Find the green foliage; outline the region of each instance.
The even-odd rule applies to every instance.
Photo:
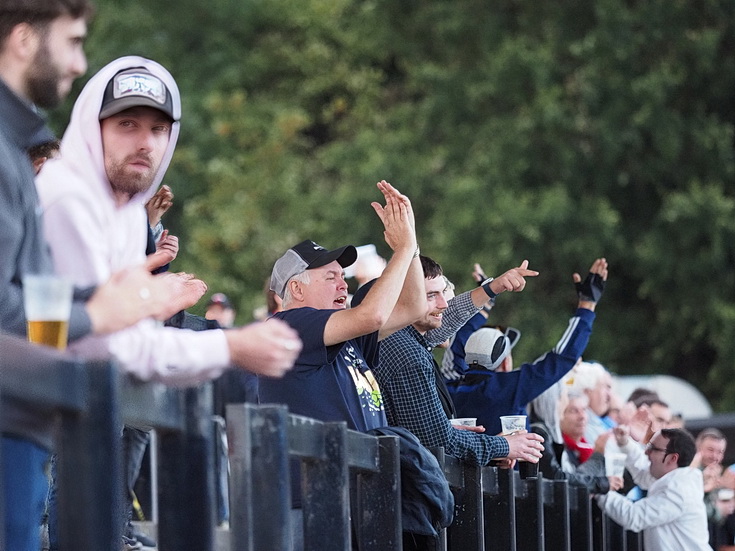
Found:
[[[263,299],[263,284],[276,257],[307,236],[329,247],[373,242],[388,257],[380,225],[369,204],[380,197],[373,183],[385,177],[412,198],[423,252],[440,261],[461,290],[470,286],[472,265],[479,260],[488,274],[497,274],[527,258],[541,273],[520,296],[501,296],[493,317],[524,332],[515,356],[530,361],[556,342],[575,303],[570,274],[585,271],[595,257],[605,255],[611,263],[611,277],[587,355],[622,373],[672,373],[696,383],[720,409],[735,407],[735,383],[728,373],[735,362],[734,208],[735,4],[724,0],[582,1],[537,2],[462,0],[227,0],[142,3],[129,0],[100,0],[89,42],[90,72],[117,56],[136,53],[162,61],[178,79],[184,100],[183,137],[166,180],[176,194],[176,206],[164,221],[181,238],[182,248],[176,267],[197,273],[216,291],[226,291],[239,304],[241,323]],[[62,130],[63,112],[54,121]]]

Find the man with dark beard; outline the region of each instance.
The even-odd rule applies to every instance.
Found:
[[[26,274],[52,273],[52,263],[43,237],[28,148],[54,138],[32,104],[45,108],[55,107],[68,93],[74,80],[86,71],[87,65],[82,47],[91,7],[87,0],[0,0],[0,221],[0,331],[25,337],[26,328],[21,281]],[[2,489],[5,503],[4,514],[5,549],[16,551],[36,551],[40,548],[39,527],[48,486],[45,469],[52,443],[48,423],[27,405],[4,395],[0,412],[0,427],[2,431]],[[139,295],[140,288],[153,287],[154,279],[141,268],[121,274],[97,290],[88,301],[75,300],[69,322],[69,339],[73,340],[91,331],[99,333],[119,329],[155,312],[161,301],[144,301]],[[170,299],[160,287],[161,299]]]
[[[34,139],[49,141],[54,138],[29,103],[33,102],[43,107],[55,107],[68,92],[74,79],[86,72],[86,61],[82,48],[89,8],[87,1],[41,2],[0,0],[0,220],[0,330],[25,336],[21,281],[24,274],[50,272],[52,268],[41,233],[33,184],[33,172],[27,152]],[[36,551],[40,548],[39,529],[48,485],[44,470],[49,457],[51,438],[32,410],[23,404],[4,397],[0,414],[2,433],[2,488],[5,504],[4,513],[5,548],[22,551]],[[90,329],[91,319],[81,304],[77,304],[70,320],[70,335]]]

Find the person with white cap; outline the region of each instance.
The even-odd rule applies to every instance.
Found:
[[[558,381],[572,369],[583,353],[588,343],[595,317],[595,309],[603,291],[608,272],[608,264],[603,257],[594,261],[584,283],[578,273],[573,275],[578,295],[577,309],[557,345],[532,363],[525,363],[514,371],[512,350],[520,338],[520,331],[514,328],[482,327],[470,336],[465,345],[465,361],[470,369],[458,380],[450,380],[447,385],[455,405],[458,417],[476,417],[478,425],[482,425],[491,434],[501,433],[500,415],[526,415],[526,405]]]

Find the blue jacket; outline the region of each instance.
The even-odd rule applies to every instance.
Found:
[[[526,415],[526,405],[568,373],[585,350],[591,334],[595,313],[587,309],[577,309],[562,337],[555,347],[531,364],[524,364],[518,369],[508,372],[496,372],[483,369],[469,369],[461,381],[449,381],[447,386],[452,396],[458,417],[477,417],[477,424],[486,427],[486,434],[499,434],[501,430],[499,418],[502,415]]]
[[[423,446],[415,435],[403,427],[381,427],[367,432],[376,436],[399,436],[399,446],[401,478],[402,531],[431,536],[438,536],[439,531],[452,523],[454,512],[454,498],[443,470],[435,456]]]

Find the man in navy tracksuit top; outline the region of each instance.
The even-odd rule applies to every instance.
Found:
[[[526,415],[526,403],[534,399],[559,380],[572,369],[584,351],[590,336],[595,315],[594,310],[602,293],[607,274],[607,262],[602,257],[594,262],[584,283],[578,274],[573,274],[579,298],[577,309],[561,339],[554,348],[530,364],[523,364],[518,370],[513,370],[511,350],[518,338],[518,332],[502,332],[498,329],[487,327],[479,329],[469,337],[465,346],[465,359],[468,369],[460,380],[446,381],[455,405],[457,417],[476,417],[478,425],[484,426],[488,434],[499,434],[501,430],[499,416],[504,415]]]

